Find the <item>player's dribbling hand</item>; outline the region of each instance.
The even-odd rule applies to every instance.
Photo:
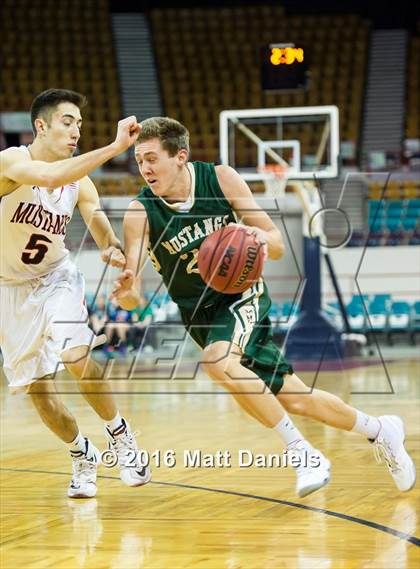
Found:
[[[111,246],[101,252],[101,258],[103,262],[117,268],[125,268],[126,260],[124,254],[118,247]]]
[[[116,299],[117,301],[127,295],[131,290],[133,286],[134,280],[134,275],[132,271],[128,269],[122,272],[117,278],[114,284],[113,289],[109,297],[110,300]]]
[[[232,226],[237,226],[245,229],[249,235],[254,235],[259,243],[262,247],[264,256],[263,261],[264,263],[268,258],[268,248],[267,243],[266,232],[258,227],[239,224],[231,222],[227,225]]]
[[[140,133],[141,129],[141,125],[137,121],[136,117],[133,115],[121,120],[118,122],[117,133],[114,143],[118,148],[120,153],[124,151],[130,147],[137,139]]]

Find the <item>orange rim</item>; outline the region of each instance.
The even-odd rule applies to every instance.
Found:
[[[267,164],[264,166],[260,166],[256,169],[262,173],[271,174],[278,178],[282,179],[286,177],[288,169],[287,167],[280,164]]]

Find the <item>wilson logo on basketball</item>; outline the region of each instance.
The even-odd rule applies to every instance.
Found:
[[[228,271],[234,255],[236,252],[236,248],[230,245],[227,249],[223,258],[222,264],[220,266],[218,273],[218,275],[223,277],[227,276]]]
[[[253,270],[256,260],[258,256],[259,249],[250,245],[247,249],[247,258],[244,267],[240,276],[237,280],[232,286],[235,288],[240,288],[244,282],[247,278],[248,274]]]

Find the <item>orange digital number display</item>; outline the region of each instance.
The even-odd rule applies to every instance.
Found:
[[[304,51],[302,48],[286,47],[285,48],[273,47],[271,50],[270,61],[272,65],[283,65],[281,64],[290,65],[296,62],[300,63],[304,61]]]

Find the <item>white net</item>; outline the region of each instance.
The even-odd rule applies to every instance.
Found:
[[[284,164],[267,164],[258,168],[259,173],[263,175],[263,179],[266,191],[265,196],[276,199],[280,207],[283,208],[285,204],[286,194],[286,188],[289,182],[291,191],[295,193],[302,207],[302,230],[304,235],[308,237],[324,236],[322,216],[315,214],[323,209],[322,201],[316,187],[312,182],[297,180],[289,180],[288,176],[291,170]]]
[[[281,164],[266,164],[266,165],[258,167],[258,171],[262,176],[265,187],[265,196],[275,198],[283,202],[285,199],[285,194],[288,178],[288,167]]]

